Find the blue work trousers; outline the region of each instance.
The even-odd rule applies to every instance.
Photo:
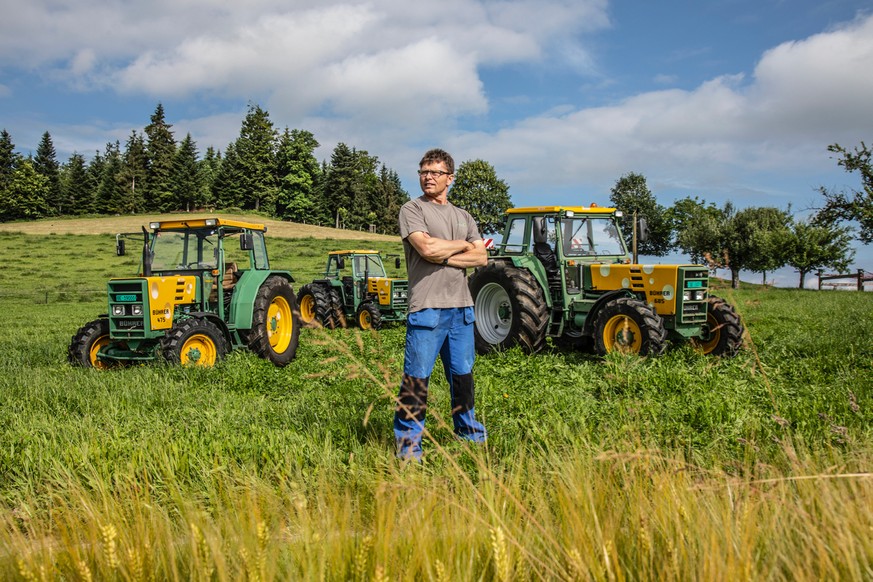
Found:
[[[485,442],[487,434],[484,426],[476,420],[474,409],[474,387],[472,369],[475,357],[473,324],[474,316],[472,307],[459,308],[432,308],[410,313],[407,318],[404,370],[394,420],[394,429],[398,458],[420,458],[422,434],[425,422],[429,379],[433,371],[437,355],[441,357],[447,381],[450,388],[453,423],[455,432],[459,437],[476,442]]]

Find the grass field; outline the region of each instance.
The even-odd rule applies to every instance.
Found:
[[[137,257],[115,257],[113,236],[105,234],[21,234],[0,232],[0,394],[0,579],[391,580],[872,579],[873,563],[873,293],[761,289],[719,292],[737,307],[748,330],[747,348],[731,361],[706,358],[681,345],[657,360],[614,355],[604,359],[553,349],[532,358],[514,350],[476,359],[477,412],[490,431],[487,445],[473,449],[455,440],[443,421],[448,414],[448,389],[438,374],[432,383],[424,466],[404,466],[393,458],[391,419],[402,364],[403,326],[368,335],[354,330],[303,330],[296,361],[280,370],[246,352],[236,352],[211,370],[154,365],[103,372],[73,368],[64,362],[70,335],[104,309],[105,279],[134,272]],[[281,236],[269,229],[273,267],[290,268],[301,285],[319,273],[326,251],[345,245],[398,252],[397,239],[364,240]],[[112,232],[111,226],[90,224],[88,232]]]

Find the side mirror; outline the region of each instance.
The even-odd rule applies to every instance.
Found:
[[[252,250],[254,246],[252,233],[248,232],[244,232],[240,237],[240,250],[247,251]]]
[[[338,270],[342,270],[345,269],[345,259],[342,257],[338,257],[337,262],[337,266]]]
[[[401,261],[400,257],[396,257],[395,260],[395,268],[398,269],[401,267]]]
[[[117,256],[124,256],[125,254],[125,241],[122,239],[118,238],[116,241],[116,252]]]

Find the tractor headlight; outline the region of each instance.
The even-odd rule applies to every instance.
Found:
[[[113,305],[112,310],[113,315],[116,316],[121,316],[125,315],[125,312],[124,305]]]
[[[143,310],[142,305],[133,305],[132,308],[132,315],[139,316],[143,315]]]
[[[683,300],[686,301],[691,301],[692,299],[692,292],[687,290],[686,289],[683,293]]]
[[[699,301],[704,300],[706,297],[706,291],[702,290],[699,290],[694,292],[694,298]]]

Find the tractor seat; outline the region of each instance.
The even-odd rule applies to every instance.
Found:
[[[227,294],[231,292],[239,278],[240,274],[236,263],[230,262],[232,263],[225,263],[225,267],[224,276],[221,280],[221,287],[223,294]],[[216,278],[212,287],[209,298],[209,302],[215,304],[218,300],[218,291],[219,279]]]
[[[222,280],[222,288],[224,291],[228,291],[232,290],[240,276],[237,264],[234,262],[225,264],[224,276]]]

